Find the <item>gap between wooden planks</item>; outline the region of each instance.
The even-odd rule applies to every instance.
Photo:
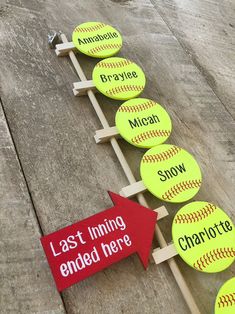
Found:
[[[190,309],[191,313],[196,314],[201,314],[198,307],[183,276],[174,258],[171,258],[166,260],[178,285],[181,291],[185,301]],[[120,147],[116,138],[111,136],[110,142],[119,161],[128,180],[131,186],[137,182],[130,168]],[[68,45],[66,53],[67,55],[67,52],[81,82],[86,82],[88,81],[78,61],[71,45],[64,34],[60,34],[60,36],[62,43]],[[107,120],[95,96],[95,92],[91,89],[86,92],[94,109],[104,129],[105,128],[110,128]],[[156,223],[155,230],[155,235],[159,243],[161,248],[167,248],[167,243],[164,238],[162,233],[158,225]],[[145,198],[142,193],[138,193],[137,196],[138,201],[142,206],[149,207]],[[168,248],[172,253],[172,245],[169,245]],[[154,251],[155,255],[158,251]]]

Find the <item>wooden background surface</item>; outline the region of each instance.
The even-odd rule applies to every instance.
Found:
[[[58,59],[47,44],[47,34],[54,30],[61,30],[70,38],[73,29],[76,25],[89,20],[102,21],[117,27],[123,35],[124,45],[120,55],[131,59],[139,64],[146,72],[147,84],[143,96],[156,100],[166,108],[173,120],[173,132],[168,142],[182,146],[194,154],[202,169],[204,178],[202,187],[195,199],[214,202],[226,210],[235,222],[234,195],[235,165],[235,0],[102,0],[49,0],[0,0],[0,95],[1,99],[0,118],[0,303],[0,313],[150,313],[183,314],[189,311],[166,263],[156,266],[152,264],[147,272],[143,270],[137,256],[132,256],[104,271],[68,289],[61,295],[57,293],[51,274],[39,241],[41,234],[47,234],[97,212],[112,204],[105,190],[117,192],[128,183],[109,144],[95,145],[93,138],[94,132],[100,125],[87,97],[75,98],[72,93],[72,82],[77,80],[73,68],[66,57]],[[213,313],[213,305],[219,287],[229,278],[235,275],[235,264],[223,273],[209,274],[200,273],[187,266],[178,256],[177,260],[202,313]],[[139,162],[143,152],[120,140],[123,150],[138,180],[139,177]],[[171,241],[171,224],[173,216],[181,205],[167,205],[170,215],[159,223],[167,240]],[[111,124],[119,104],[99,95],[99,100]],[[80,56],[81,62],[89,79],[96,60]],[[154,207],[163,204],[147,193],[148,202]]]

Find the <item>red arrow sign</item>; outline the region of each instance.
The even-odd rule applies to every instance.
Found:
[[[41,242],[45,252],[58,289],[60,291],[84,279],[134,253],[137,252],[145,268],[147,267],[149,254],[151,247],[154,229],[157,217],[157,213],[136,203],[111,192],[108,192],[115,206],[105,210],[84,220],[78,222],[41,238]]]

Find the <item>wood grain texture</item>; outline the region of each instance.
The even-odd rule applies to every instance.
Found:
[[[0,106],[0,139],[1,143],[0,148],[0,227],[0,279],[1,283],[0,294],[0,313],[7,313],[56,313],[60,314],[65,313],[62,301],[54,286],[39,240],[41,234],[27,188],[7,126],[3,112]]]
[[[0,60],[0,80],[1,94],[5,111],[23,168],[42,230],[46,234],[99,211],[111,205],[106,190],[119,191],[127,182],[109,144],[95,145],[93,137],[95,132],[100,126],[86,96],[75,98],[72,93],[72,83],[77,80],[72,67],[66,58],[58,58],[47,46],[46,35],[51,30],[61,30],[69,35],[77,24],[90,20],[101,20],[118,28],[124,37],[124,46],[120,55],[133,60],[144,69],[147,79],[147,86],[142,96],[156,100],[166,108],[173,120],[173,132],[168,142],[184,147],[193,153],[201,166],[204,176],[203,187],[195,199],[210,201],[222,206],[235,221],[234,203],[235,199],[234,187],[235,169],[234,164],[235,126],[230,109],[221,103],[223,93],[219,89],[215,91],[211,83],[191,57],[158,11],[156,4],[149,1],[94,1],[90,0],[48,1],[9,0],[6,4],[2,3],[0,27],[2,56]],[[148,272],[143,270],[137,257],[133,256],[66,290],[63,296],[67,313],[189,313],[167,264],[150,265]],[[203,274],[193,270],[178,258],[179,264],[194,294],[202,313],[212,313],[216,293],[224,281],[235,274],[234,265],[225,272],[213,275]],[[139,162],[144,150],[137,149],[121,140],[121,146],[138,180],[139,178]],[[114,115],[120,103],[99,95],[99,100],[111,124],[114,125]],[[171,215],[159,223],[167,239],[171,240],[171,224],[174,214],[180,205],[166,205]],[[87,75],[90,78],[92,69],[97,60],[78,55]],[[146,195],[153,209],[163,204],[147,193]],[[52,278],[48,285],[48,292],[55,293]],[[225,95],[229,94],[221,87]],[[8,284],[4,289],[10,289]],[[40,246],[36,240],[35,245]],[[8,296],[10,302],[12,295]],[[27,290],[29,285],[25,283]]]
[[[195,64],[206,78],[208,83],[212,88],[224,107],[232,116],[235,119],[235,47],[234,43],[235,39],[235,2],[232,0],[224,0],[220,1],[214,0],[207,0],[203,1],[199,0],[192,1],[188,0],[151,0],[155,7]]]

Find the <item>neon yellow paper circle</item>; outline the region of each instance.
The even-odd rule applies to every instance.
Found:
[[[221,287],[216,298],[215,307],[215,314],[230,314],[235,313],[235,277],[234,277],[229,280],[225,282],[225,284]]]
[[[120,100],[126,100],[137,97],[144,89],[146,81],[145,76],[141,68],[133,62],[127,59],[115,57],[111,58],[108,58],[97,63],[93,70],[92,77],[94,83],[96,87],[101,93],[110,98]]]
[[[72,40],[76,48],[81,52],[89,56],[97,58],[104,58],[112,56],[118,53],[122,46],[122,38],[120,34],[116,29],[109,25],[103,23],[97,22],[89,22],[78,25],[74,30],[72,36]]]
[[[201,171],[197,162],[192,155],[185,150],[174,145],[162,144],[149,149],[144,155],[141,161],[140,171],[143,182],[147,189],[155,196],[167,202],[178,203],[186,201],[194,197],[200,188],[202,180]]]
[[[200,202],[196,201],[188,204],[181,208],[174,217],[172,228],[172,237],[177,251],[183,260],[189,265],[195,269],[202,272],[213,273],[222,271],[231,265],[235,259],[235,231],[234,226],[231,220],[225,212],[213,204],[206,202]]]
[[[164,108],[157,103],[152,100],[143,98],[136,98],[127,101],[120,106],[116,114],[115,120],[117,129],[122,137],[131,144],[138,147],[149,148],[161,144],[167,140],[170,135],[172,127],[171,120],[168,114]]]

